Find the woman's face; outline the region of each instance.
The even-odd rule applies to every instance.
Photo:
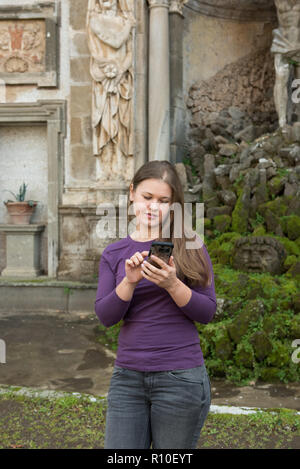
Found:
[[[137,226],[144,228],[159,226],[168,214],[172,196],[172,191],[170,186],[164,181],[157,179],[146,179],[138,185],[134,192],[132,187],[130,187],[130,200],[133,201],[134,209],[134,213],[137,219]]]

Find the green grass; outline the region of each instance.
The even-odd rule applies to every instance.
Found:
[[[97,398],[95,402],[90,402],[87,397],[77,397],[71,394],[59,398],[51,399],[18,395],[10,392],[0,395],[0,448],[23,448],[28,449],[43,448],[60,449],[103,448],[104,436],[106,400]]]
[[[209,414],[201,434],[198,446],[199,448],[234,449],[300,449],[300,417],[295,411],[286,409],[269,409],[269,410],[247,415],[215,414]]]
[[[0,449],[8,448],[41,449],[49,448],[54,449],[103,449],[104,445],[106,399],[98,397],[92,403],[87,395],[76,396],[71,393],[66,393],[61,397],[50,398],[27,396],[22,395],[17,388],[13,388],[0,394]],[[251,415],[209,414],[202,431],[198,444],[198,448],[233,448],[237,449],[292,448],[300,448],[300,417],[295,411],[286,409],[268,409]]]

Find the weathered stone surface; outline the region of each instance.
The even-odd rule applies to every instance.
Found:
[[[269,272],[275,275],[279,275],[283,273],[284,270],[283,265],[287,255],[287,253],[283,245],[273,238],[266,236],[259,237],[243,237],[238,239],[235,243],[233,266],[239,270],[253,272]]]

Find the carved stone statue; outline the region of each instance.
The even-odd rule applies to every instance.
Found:
[[[274,61],[276,74],[276,78],[274,90],[274,96],[275,104],[278,115],[280,127],[285,127],[287,123],[287,112],[288,96],[287,85],[289,77],[290,68],[294,60],[300,64],[300,4],[299,0],[275,0],[279,25],[279,28],[273,30],[273,42],[271,47],[271,51],[274,55]],[[295,76],[300,79],[300,69],[297,65],[295,69]]]
[[[281,275],[284,271],[283,264],[287,255],[284,247],[274,238],[266,236],[262,236],[258,237],[243,237],[236,240],[233,259],[233,267],[239,270],[250,272],[269,272],[274,275]]]
[[[101,180],[108,176],[112,179],[117,180],[126,172],[126,158],[133,155],[132,103],[133,89],[133,75],[132,64],[133,60],[131,32],[136,23],[133,14],[134,7],[133,0],[89,0],[87,18],[87,25],[88,43],[91,55],[90,70],[93,79],[92,92],[92,116],[93,138],[93,155],[101,156],[102,164]]]

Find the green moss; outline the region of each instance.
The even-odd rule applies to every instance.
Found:
[[[252,234],[254,236],[262,236],[266,235],[266,230],[264,226],[265,225],[258,225],[254,230]]]
[[[224,265],[229,264],[227,265],[232,265],[233,259],[232,254],[233,256],[234,246],[236,240],[242,236],[238,233],[234,232],[228,232],[222,234],[216,239],[208,243],[209,252],[214,260]]]
[[[269,367],[262,367],[260,371],[259,378],[261,378],[262,381],[269,382],[279,382],[281,381],[280,374],[280,369],[273,367],[267,366]]]
[[[281,217],[285,215],[288,209],[289,199],[287,198],[282,197],[278,197],[273,200],[264,203],[259,205],[258,207],[258,211],[263,217],[265,214],[266,210],[270,210],[275,216]]]
[[[273,313],[269,315],[266,315],[263,319],[262,327],[264,331],[268,336],[272,337],[274,336],[279,338],[283,338],[290,337],[290,331],[292,318],[290,313],[284,313],[278,312],[280,313]]]
[[[221,232],[226,232],[230,229],[231,223],[231,217],[228,215],[225,214],[221,215],[217,215],[213,218],[214,228]]]
[[[275,235],[271,233],[268,233],[268,236],[270,236],[276,239],[283,245],[286,250],[288,255],[291,255],[300,256],[300,250],[296,243],[296,242],[290,240],[286,237],[283,237]]]
[[[292,339],[300,339],[300,316],[298,315],[294,316],[291,321],[290,331],[290,335]]]
[[[265,332],[261,330],[258,330],[251,335],[249,340],[252,345],[254,349],[255,356],[256,358],[259,362],[263,360],[271,353],[272,349],[272,345],[270,340]]]
[[[268,188],[271,195],[273,194],[276,195],[283,189],[286,181],[286,177],[281,175],[277,175],[268,181]]]
[[[299,285],[300,281],[300,261],[298,261],[292,265],[286,273],[286,277],[290,277],[294,279]]]
[[[287,258],[285,260],[284,264],[285,270],[287,270],[293,266],[297,261],[297,257],[294,255],[289,255],[291,256],[287,256]]]
[[[277,340],[273,340],[271,344],[272,348],[270,352],[267,355],[266,363],[272,366],[279,368],[283,367],[289,363],[291,359],[291,351],[289,346],[288,345]]]
[[[243,234],[247,232],[248,230],[248,223],[249,211],[247,208],[246,204],[244,202],[245,194],[242,190],[238,197],[236,204],[232,213],[232,227],[233,231],[239,233]]]
[[[287,232],[288,238],[292,240],[296,240],[300,235],[300,217],[295,215],[290,215],[287,222]]]
[[[231,356],[233,348],[229,337],[228,334],[226,327],[224,325],[219,328],[218,329],[218,330],[214,340],[215,344],[215,353],[217,357],[223,360],[227,360]]]
[[[252,346],[249,342],[245,341],[243,343],[243,341],[238,344],[235,352],[234,355],[235,362],[238,367],[243,366],[247,368],[251,368],[253,367],[254,359],[254,351]]]
[[[236,344],[240,342],[242,338],[248,331],[250,324],[257,321],[263,313],[263,303],[259,300],[254,299],[248,302],[241,312],[240,311],[236,318],[227,326],[228,332],[230,337]]]

